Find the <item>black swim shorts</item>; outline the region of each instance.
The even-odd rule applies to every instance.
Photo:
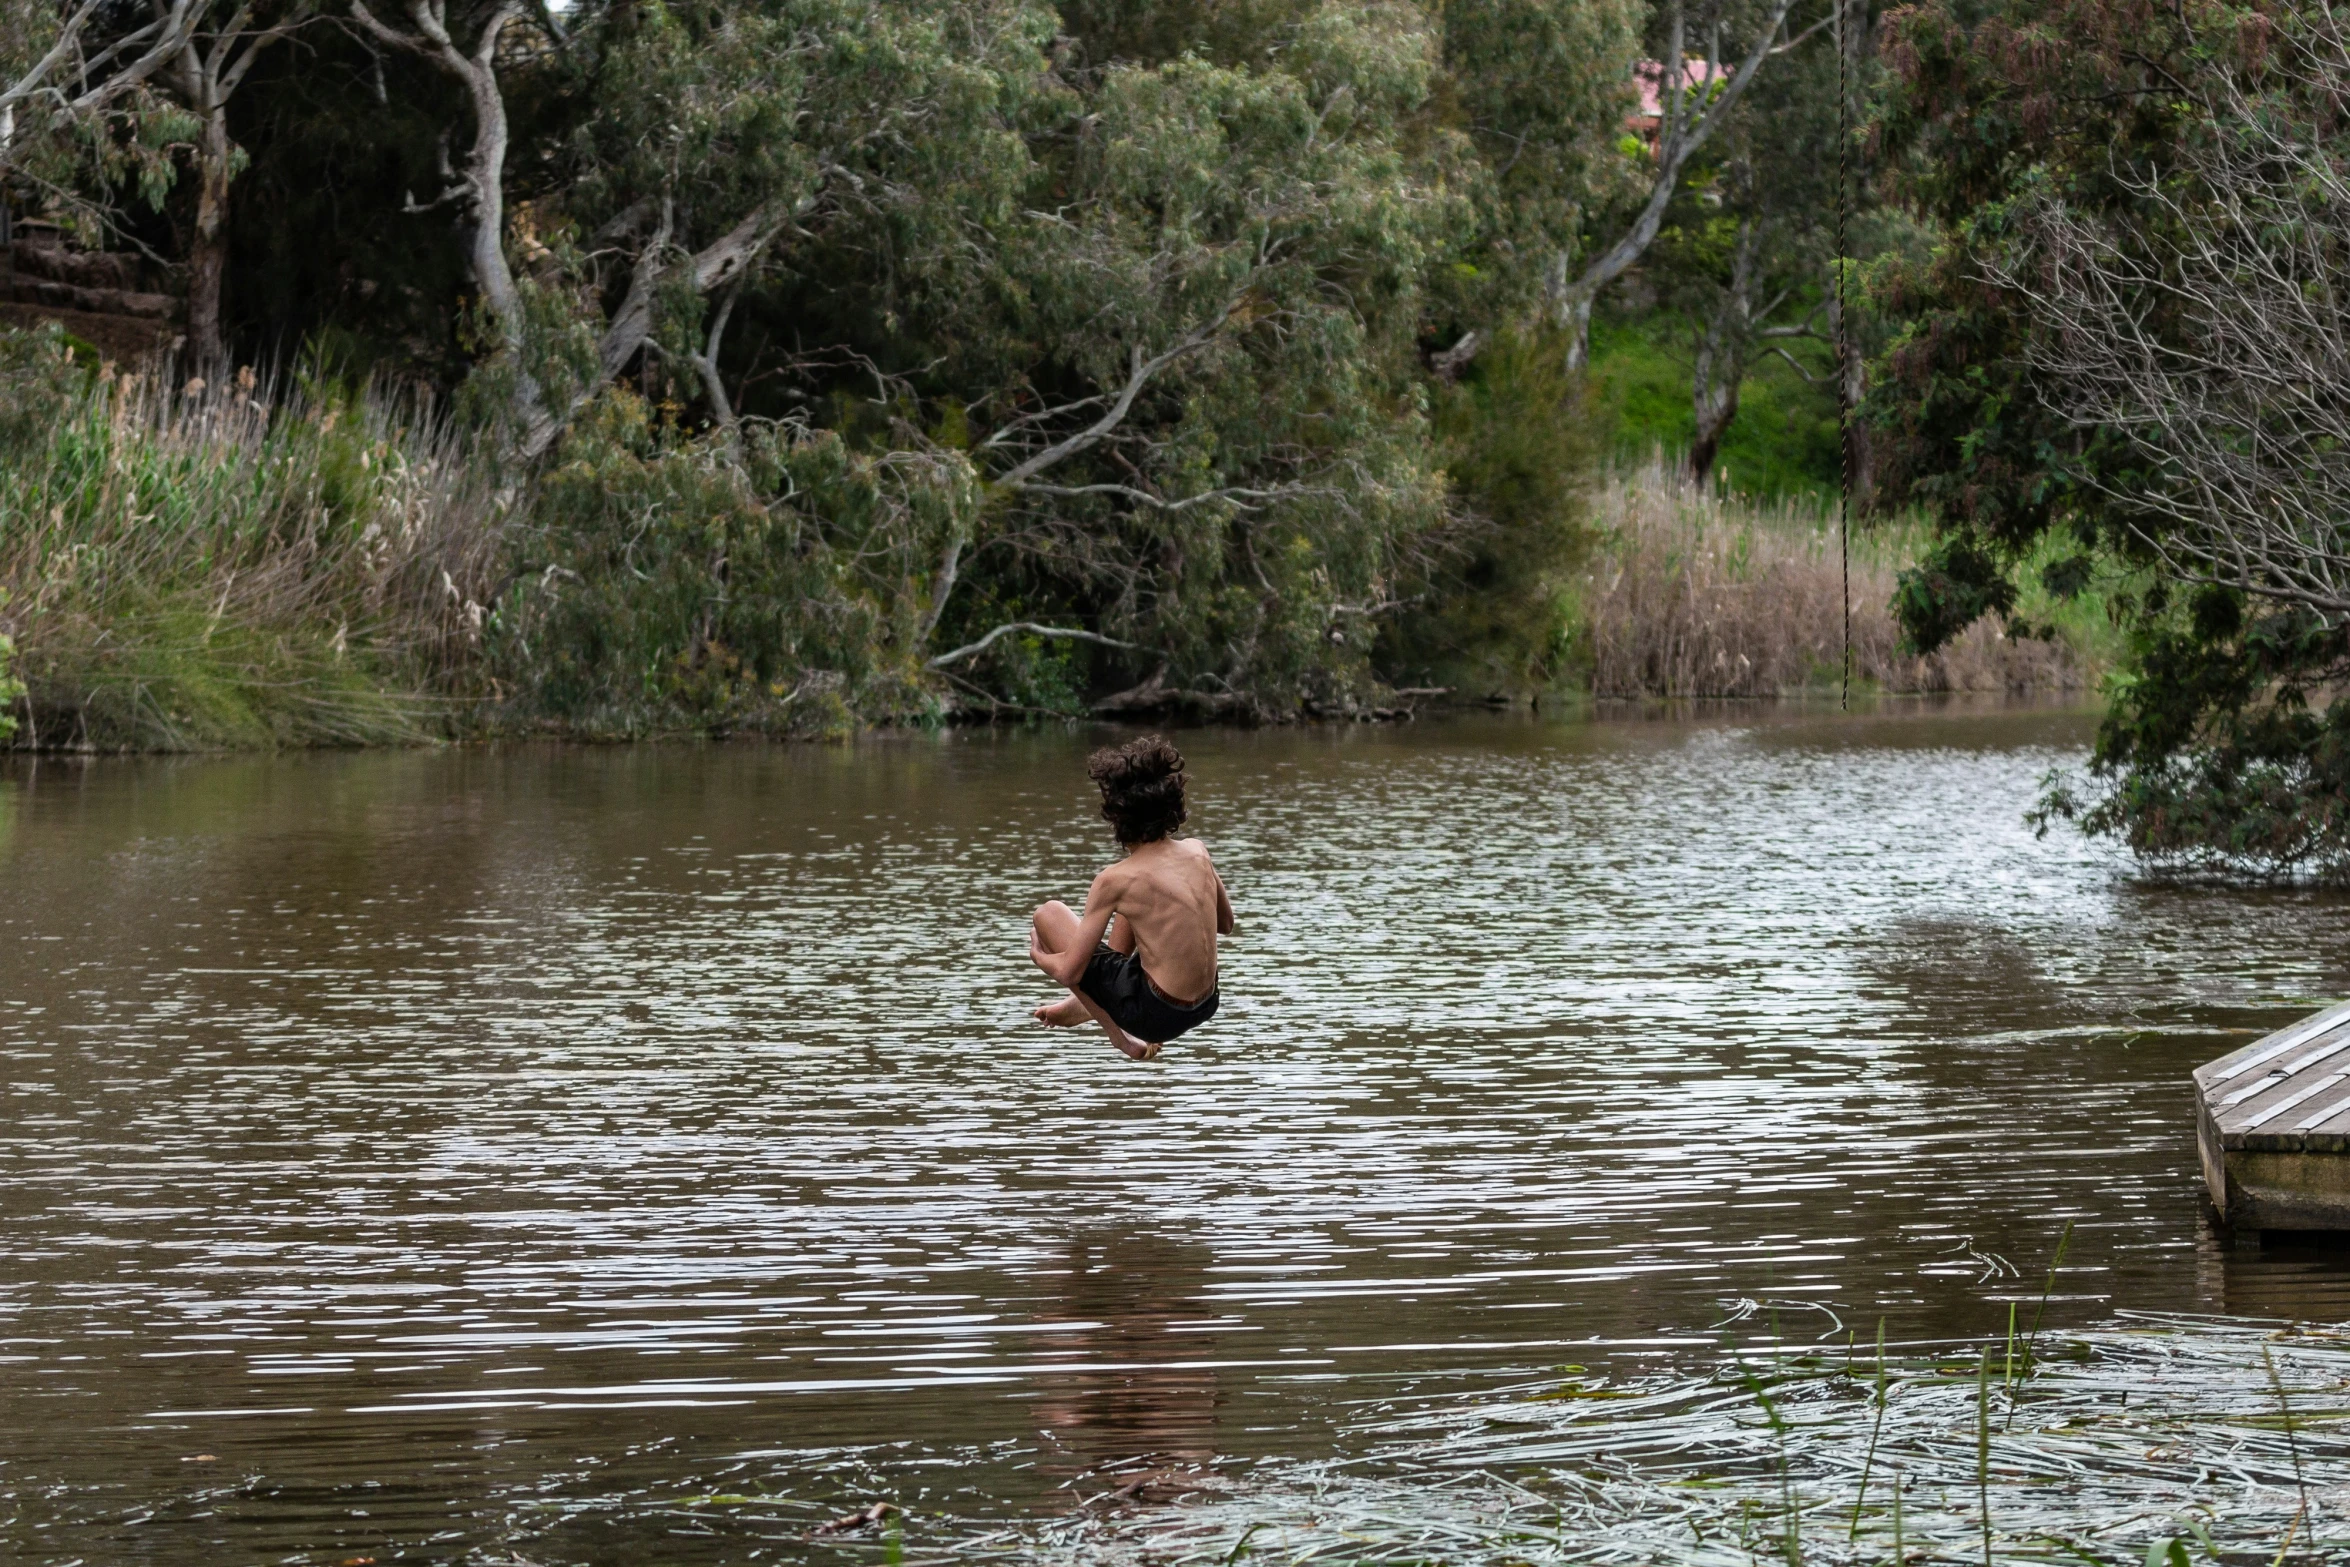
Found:
[[[1182,1007],[1169,1002],[1151,983],[1135,954],[1117,952],[1105,942],[1098,945],[1077,987],[1131,1035],[1145,1042],[1164,1043],[1212,1018],[1218,1009],[1219,993],[1214,987],[1196,1006]]]

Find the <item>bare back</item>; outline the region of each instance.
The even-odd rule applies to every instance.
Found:
[[[1132,946],[1148,978],[1169,1000],[1183,1005],[1199,1001],[1216,987],[1218,935],[1231,932],[1234,921],[1225,890],[1204,845],[1193,839],[1163,839],[1135,846],[1124,860],[1106,868],[1097,877],[1087,897],[1087,915],[1105,907],[1132,938]],[[1124,949],[1129,943],[1112,935],[1112,944]]]

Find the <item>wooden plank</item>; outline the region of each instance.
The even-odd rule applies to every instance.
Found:
[[[2248,1057],[2212,1074],[2209,1083],[2215,1085],[2235,1078],[2280,1056],[2339,1025],[2350,1021],[2350,1007],[2337,1007],[2291,1027],[2284,1038]]]
[[[2287,1080],[2287,1074],[2280,1071],[2274,1071],[2248,1086],[2241,1088],[2219,1101],[2219,1109],[2226,1110],[2266,1092],[2278,1084]]]
[[[2276,1117],[2300,1105],[2350,1078],[2350,1070],[2343,1070],[2331,1075],[2244,1120],[2240,1129],[2248,1131],[2257,1129]]]
[[[2350,1110],[2350,1098],[2344,1098],[2322,1109],[2317,1113],[2296,1124],[2295,1130],[2301,1132],[2312,1131]]]
[[[2287,1066],[2273,1069],[2268,1076],[2221,1099],[2219,1109],[2229,1109],[2246,1100],[2255,1098],[2290,1080],[2304,1070],[2350,1051],[2350,1020],[2346,1020],[2344,1024],[2326,1033],[2340,1032],[2343,1036],[2340,1040],[2316,1050]],[[2322,1033],[2315,1039],[2304,1043],[2322,1043],[2327,1035]]]

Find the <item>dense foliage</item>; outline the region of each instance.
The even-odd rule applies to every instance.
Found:
[[[2350,867],[2350,706],[2336,694],[2350,669],[2350,604],[2311,590],[2345,555],[2333,425],[2342,367],[2262,380],[2279,345],[2337,338],[2350,210],[2336,193],[2346,152],[2338,108],[2349,82],[2330,12],[2084,0],[2058,5],[1939,0],[1896,17],[1887,52],[1896,80],[1881,131],[1905,173],[1907,195],[1945,238],[1929,258],[1888,270],[1881,303],[1904,323],[1875,406],[1898,495],[1927,505],[1941,525],[1937,547],[1901,584],[1897,607],[1916,645],[1934,648],[1983,615],[2012,615],[2027,562],[2062,595],[2101,584],[2129,636],[2130,656],[2094,754],[2094,788],[2057,787],[2046,810],[2122,836],[2143,855],[2184,864],[2339,872]]]
[[[2307,16],[2085,1],[1939,0],[1887,14],[1773,0],[1176,0],[590,0],[558,10],[507,0],[191,0],[139,13],[0,4],[0,177],[9,204],[174,281],[185,331],[168,397],[48,338],[12,349],[65,383],[0,391],[19,457],[51,485],[100,447],[119,472],[186,475],[190,494],[120,518],[97,488],[10,512],[1,571],[36,730],[174,739],[103,691],[231,690],[185,733],[292,733],[265,695],[426,662],[446,721],[591,733],[817,731],[960,711],[1286,715],[1379,708],[1399,686],[1519,692],[1590,676],[1595,607],[1593,482],[1635,425],[1669,434],[1704,483],[1732,462],[1781,490],[1833,488],[1837,394],[1860,375],[1828,350],[1839,275],[1872,295],[1851,337],[1880,356],[1871,434],[1847,449],[1861,491],[1882,456],[1885,509],[1921,506],[1939,530],[1896,605],[1919,654],[1992,617],[2030,634],[2111,604],[2133,648],[2089,799],[2051,798],[2150,852],[2311,864],[2341,857],[2345,744],[2322,695],[2344,670],[2342,616],[2208,566],[2213,527],[2146,418],[2078,394],[2077,332],[2049,312],[2054,217],[2155,300],[2225,112],[2203,82],[2233,82],[2276,124],[2327,126],[2313,76],[2261,78]],[[378,507],[317,501],[312,471],[359,428],[459,503],[400,568],[396,614],[364,596]],[[231,656],[215,609],[196,652],[129,668],[108,617],[181,628],[196,603],[262,605],[237,584],[292,540],[307,554]],[[228,392],[241,365],[285,366],[273,413]],[[2191,312],[2142,311],[2185,353],[2207,349]],[[82,573],[110,550],[161,575]],[[1865,147],[1838,122],[1875,105]],[[1739,411],[1760,385],[1771,431]]]
[[[79,107],[27,118],[4,154],[10,204],[181,265],[190,331],[179,375],[275,361],[417,390],[444,406],[509,488],[482,638],[496,718],[600,731],[797,726],[819,705],[869,719],[980,709],[1166,708],[1257,716],[1367,706],[1390,683],[1521,689],[1558,674],[1565,582],[1589,542],[1590,414],[1538,323],[1544,274],[1645,194],[1647,152],[1622,132],[1648,8],[1622,0],[1132,2],[1128,0],[598,0],[557,11],[489,0],[190,5],[187,48]],[[32,4],[7,15],[13,69],[38,58],[60,12]]]

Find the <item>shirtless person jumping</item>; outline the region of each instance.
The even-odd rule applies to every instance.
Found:
[[[1170,836],[1186,818],[1184,758],[1165,738],[1154,735],[1094,753],[1087,771],[1102,793],[1102,811],[1127,855],[1094,878],[1081,916],[1056,899],[1037,908],[1032,921],[1030,957],[1045,974],[1072,992],[1065,1000],[1035,1008],[1035,1018],[1054,1027],[1098,1021],[1118,1049],[1135,1060],[1152,1059],[1164,1042],[1210,1019],[1217,1012],[1217,936],[1233,932],[1235,920],[1223,885],[1200,841]]]

